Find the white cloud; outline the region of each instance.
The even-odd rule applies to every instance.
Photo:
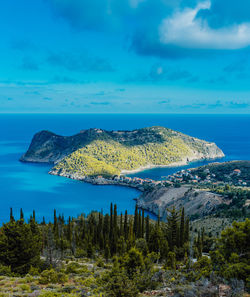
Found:
[[[233,26],[216,29],[210,28],[206,21],[196,17],[198,12],[202,9],[210,9],[211,4],[209,0],[204,2],[200,3],[193,9],[190,8],[174,13],[171,17],[164,19],[159,29],[160,39],[161,43],[166,44],[171,44],[186,48],[209,49],[239,49],[250,45],[250,23],[243,23],[239,25],[233,25]]]

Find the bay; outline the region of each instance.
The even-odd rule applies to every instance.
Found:
[[[140,193],[133,189],[116,186],[95,186],[61,177],[48,175],[49,165],[20,163],[19,158],[27,149],[33,135],[40,130],[49,130],[62,135],[72,135],[77,133],[81,130],[95,127],[110,130],[128,130],[157,125],[163,126],[209,141],[213,141],[222,149],[226,157],[217,161],[240,160],[250,160],[250,115],[175,115],[153,114],[0,114],[0,197],[1,201],[0,216],[0,222],[6,222],[9,217],[9,208],[13,206],[14,214],[18,217],[21,206],[27,219],[35,208],[37,220],[41,220],[43,216],[48,220],[53,219],[53,209],[66,216],[75,216],[82,213],[87,214],[93,209],[107,213],[111,202],[116,203],[119,211],[124,212],[126,208],[131,215],[134,210],[134,200]],[[212,160],[191,163],[186,167],[156,168],[134,174],[140,177],[147,177],[155,179],[160,179],[183,168],[192,167],[207,164]]]

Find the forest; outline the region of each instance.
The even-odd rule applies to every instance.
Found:
[[[191,232],[189,219],[185,214],[185,209],[178,210],[174,208],[168,210],[167,220],[163,222],[159,219],[151,220],[141,209],[135,208],[134,215],[128,215],[127,211],[119,214],[116,205],[110,204],[110,214],[104,214],[100,212],[92,212],[88,216],[82,215],[75,218],[65,218],[54,210],[54,217],[53,222],[37,222],[35,210],[30,218],[25,218],[21,208],[19,219],[14,218],[12,208],[10,212],[10,220],[0,228],[0,296],[112,296],[116,297],[157,296],[219,296],[221,290],[225,290],[229,296],[243,296],[249,289],[250,219],[240,222],[233,222],[232,226],[222,231],[218,239],[207,233],[205,227],[198,231],[198,235]],[[14,295],[8,295],[11,290]]]

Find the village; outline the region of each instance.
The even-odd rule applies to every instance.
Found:
[[[137,189],[143,192],[147,190],[153,189],[156,187],[170,187],[172,186],[177,187],[182,184],[201,185],[205,186],[208,185],[212,185],[217,186],[226,184],[245,187],[250,185],[250,181],[248,180],[241,179],[241,169],[236,169],[232,170],[229,174],[225,174],[219,178],[207,168],[200,172],[192,168],[190,169],[182,170],[168,176],[163,176],[161,180],[155,180],[148,178],[131,177],[123,175],[110,177],[99,176],[95,177],[85,177],[81,180],[95,184],[106,184],[126,186],[132,187]]]

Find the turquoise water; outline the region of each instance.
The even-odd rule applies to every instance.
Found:
[[[9,215],[9,208],[13,206],[14,212],[18,217],[19,209],[22,207],[27,218],[35,208],[37,218],[41,220],[44,215],[47,220],[52,219],[54,208],[66,216],[75,216],[82,213],[88,214],[92,210],[108,212],[110,202],[117,203],[119,212],[127,209],[129,213],[134,213],[134,198],[138,196],[139,192],[133,189],[115,186],[95,186],[57,176],[52,176],[47,174],[50,168],[48,165],[19,163],[19,157],[26,151],[34,133],[44,129],[50,130],[56,133],[66,135],[72,135],[83,129],[94,127],[113,130],[122,129],[132,129],[155,125],[162,125],[205,140],[216,142],[227,156],[219,161],[230,160],[250,160],[250,116],[236,115],[193,116],[189,115],[83,115],[60,115],[56,114],[38,115],[26,115],[2,114],[0,118],[0,196],[1,200],[0,217],[0,222],[8,221]],[[135,175],[159,179],[182,168],[161,168],[144,171]],[[206,164],[207,161],[190,164],[191,167]]]

